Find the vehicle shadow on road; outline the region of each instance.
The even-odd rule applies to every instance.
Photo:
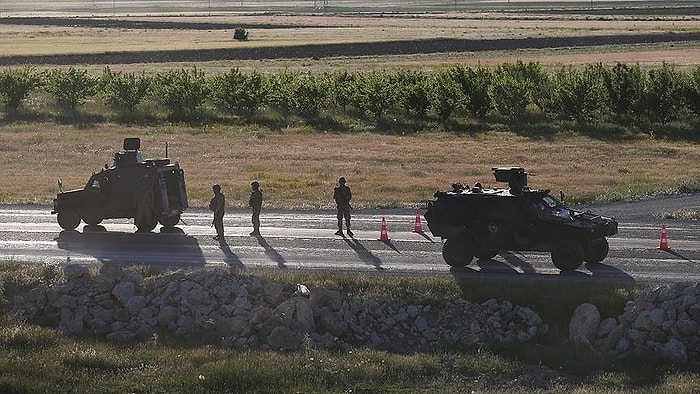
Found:
[[[343,239],[355,252],[362,261],[367,264],[372,265],[378,270],[383,270],[381,259],[375,255],[357,240],[353,238],[349,238],[343,237]]]
[[[110,261],[125,264],[145,264],[182,266],[201,266],[205,264],[205,259],[198,241],[195,237],[187,235],[181,230],[170,229],[168,233],[147,232],[143,233],[133,233],[109,231],[103,226],[85,226],[82,232],[74,230],[65,230],[59,233],[55,240],[59,249],[78,254],[89,255],[101,262]],[[70,259],[69,253],[66,259]]]
[[[633,277],[621,270],[612,266],[601,263],[589,263],[584,266],[592,273],[591,277],[597,281],[604,281],[630,287],[631,287],[637,284]]]
[[[224,261],[228,265],[237,269],[243,268],[243,264],[238,256],[233,252],[228,244],[224,238],[218,241],[219,247],[223,252],[225,256]]]
[[[475,266],[479,267],[479,272],[486,273],[500,273],[498,274],[507,273],[519,273],[511,266],[503,262],[497,260],[491,259],[479,259],[475,261]]]
[[[264,252],[267,257],[271,260],[276,263],[279,268],[287,268],[286,261],[282,255],[267,242],[265,238],[261,235],[256,235],[255,237],[260,246],[264,247]]]
[[[601,263],[588,264],[584,266],[590,273],[585,272],[580,269],[573,271],[562,271],[557,274],[539,273],[528,263],[511,253],[500,253],[507,262],[491,259],[478,259],[474,265],[461,268],[453,267],[449,270],[459,283],[471,283],[473,279],[507,281],[511,279],[516,280],[524,278],[534,279],[538,282],[542,280],[551,280],[556,281],[560,279],[572,280],[577,282],[606,283],[627,288],[637,285],[635,279],[627,273],[617,268]],[[518,271],[516,267],[520,268],[523,272]]]

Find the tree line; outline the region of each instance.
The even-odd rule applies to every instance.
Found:
[[[378,124],[383,120],[400,118],[405,124],[435,122],[448,129],[461,122],[498,123],[514,129],[526,122],[569,122],[575,129],[602,123],[649,131],[675,122],[685,125],[690,134],[685,138],[698,138],[698,119],[700,115],[700,65],[689,71],[680,71],[670,64],[648,69],[623,63],[612,66],[593,64],[578,68],[568,66],[553,70],[544,68],[539,62],[502,63],[493,68],[456,65],[434,71],[411,69],[368,71],[303,72],[285,71],[271,73],[247,72],[235,69],[209,76],[197,68],[175,69],[153,74],[113,72],[108,66],[99,77],[74,67],[39,71],[30,66],[0,71],[0,99],[4,105],[4,118],[9,120],[20,118],[33,110],[28,98],[42,94],[50,99],[65,119],[79,121],[82,107],[88,100],[99,101],[110,107],[123,122],[138,123],[145,119],[171,122],[208,123],[226,118],[244,122],[255,122],[262,112],[272,111],[284,120],[295,119],[312,123],[324,118],[342,117]]]

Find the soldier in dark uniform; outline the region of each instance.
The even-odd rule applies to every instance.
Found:
[[[263,200],[263,191],[258,187],[260,186],[258,181],[252,181],[251,184],[252,191],[249,200],[249,205],[252,209],[252,216],[251,220],[253,225],[253,230],[249,235],[256,236],[261,235],[259,230],[260,226],[260,217],[261,208]]]
[[[141,184],[136,188],[135,195],[136,213],[134,222],[137,227],[137,231],[143,231],[139,229],[149,227],[152,220],[152,212],[154,200],[154,195],[152,185],[150,185],[148,175],[144,175]]]
[[[213,224],[216,230],[217,234],[213,239],[215,240],[224,241],[224,234],[223,219],[225,208],[225,197],[221,190],[220,185],[216,184],[211,187],[214,193],[214,197],[210,200],[209,209],[214,212]]]
[[[337,209],[338,231],[334,234],[343,236],[342,229],[342,224],[343,218],[345,218],[347,233],[351,238],[354,235],[350,228],[350,212],[351,208],[350,201],[352,196],[350,188],[346,184],[346,180],[343,176],[338,179],[339,186],[335,187],[333,197],[337,205]]]

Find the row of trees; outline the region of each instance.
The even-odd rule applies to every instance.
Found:
[[[555,71],[545,70],[538,62],[503,63],[495,68],[454,66],[436,71],[413,70],[307,73],[286,71],[274,73],[244,72],[237,69],[208,76],[199,69],[176,69],[154,74],[113,72],[107,67],[99,77],[73,67],[40,72],[30,66],[0,72],[0,98],[4,104],[7,119],[17,116],[29,95],[42,91],[48,94],[65,114],[75,119],[81,106],[88,100],[99,98],[131,121],[138,119],[136,115],[145,102],[155,103],[164,109],[168,121],[201,121],[204,108],[211,108],[223,115],[239,117],[245,121],[252,121],[261,110],[274,110],[286,117],[295,116],[308,120],[340,113],[370,121],[399,116],[416,121],[435,120],[445,124],[467,118],[482,120],[489,116],[496,116],[513,123],[532,118],[533,114],[539,119],[575,121],[579,126],[603,121],[626,126],[664,124],[676,120],[693,122],[700,116],[700,65],[689,72],[679,71],[669,64],[649,69],[621,63],[611,67],[593,64],[581,69],[565,67]]]

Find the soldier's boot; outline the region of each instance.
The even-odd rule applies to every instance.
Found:
[[[337,223],[338,229],[337,233],[336,231],[335,234],[336,235],[343,236],[342,229],[342,219],[339,219]]]
[[[349,222],[348,221],[347,228],[347,232],[348,236],[353,237],[354,235],[355,234],[351,231]]]
[[[254,225],[254,230],[249,234],[252,236],[256,236],[261,235],[259,230],[259,226],[257,224],[255,227]]]

